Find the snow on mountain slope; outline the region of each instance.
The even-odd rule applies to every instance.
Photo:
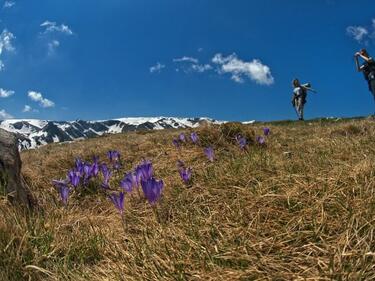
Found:
[[[158,130],[176,128],[193,128],[197,127],[203,122],[207,122],[215,124],[219,124],[224,122],[214,120],[209,118],[184,118],[162,117],[139,117],[135,118],[122,118],[109,120],[87,121],[80,120],[72,121],[54,121],[31,119],[12,119],[0,121],[0,127],[17,135],[20,149],[32,149],[50,143],[54,143],[71,141],[99,136],[106,134],[112,134],[121,133],[129,131],[146,130]]]

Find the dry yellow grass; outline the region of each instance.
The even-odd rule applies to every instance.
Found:
[[[277,123],[270,125],[272,133],[267,142],[267,147],[250,146],[247,152],[240,151],[237,146],[228,142],[231,128],[249,135],[262,133],[262,125],[239,126],[234,124],[223,130],[213,127],[199,129],[203,142],[213,142],[218,157],[214,164],[208,163],[200,146],[186,145],[178,152],[170,142],[180,131],[167,131],[113,135],[69,144],[53,145],[21,153],[24,163],[23,172],[41,206],[39,214],[26,215],[10,206],[4,198],[0,203],[0,280],[279,280],[373,280],[375,276],[375,193],[375,124],[372,119],[343,122]],[[116,210],[103,194],[97,192],[71,196],[67,209],[61,206],[51,180],[63,177],[77,155],[85,159],[98,154],[103,158],[109,149],[118,149],[122,154],[126,170],[130,170],[143,158],[152,159],[158,179],[164,179],[166,188],[158,208],[160,223],[149,205],[135,193],[125,199],[125,223],[123,224]],[[181,183],[176,166],[177,159],[183,160],[194,169],[194,184],[188,189]]]

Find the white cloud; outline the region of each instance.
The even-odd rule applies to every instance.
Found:
[[[45,28],[43,34],[45,34],[53,32],[60,32],[67,35],[73,35],[73,31],[67,25],[63,24],[59,25],[55,22],[48,21],[44,21],[40,26]]]
[[[0,55],[5,51],[10,51],[10,52],[15,50],[14,45],[13,47],[12,42],[15,38],[15,36],[10,32],[6,29],[4,29],[0,35]]]
[[[357,41],[361,43],[364,39],[365,38],[368,36],[369,32],[365,27],[359,26],[348,26],[346,30],[347,34],[353,38]]]
[[[9,8],[13,7],[16,3],[13,1],[5,1],[4,6],[3,4],[3,8]]]
[[[56,49],[60,46],[60,42],[57,40],[53,40],[49,42],[47,46],[48,46],[48,55],[52,55],[54,54]]]
[[[150,73],[154,73],[156,72],[160,73],[162,69],[166,67],[166,66],[158,62],[156,65],[150,67],[149,69]]]
[[[198,64],[199,62],[199,60],[195,58],[191,57],[184,56],[180,58],[177,58],[173,59],[173,62],[192,62],[190,63]]]
[[[213,67],[209,64],[201,64],[203,65],[198,64],[195,64],[191,65],[191,70],[199,73],[202,73],[209,70],[213,69]]]
[[[13,46],[12,42],[15,38],[14,34],[10,32],[6,29],[4,29],[0,35],[0,57],[6,51],[11,52],[15,50],[14,46]],[[5,66],[2,60],[0,58],[0,71],[2,71],[5,67]]]
[[[14,118],[13,116],[8,113],[4,110],[0,110],[0,119],[10,119]]]
[[[32,110],[31,106],[27,105],[25,105],[23,110],[21,111],[25,113],[26,112],[30,112]]]
[[[232,75],[231,79],[238,83],[244,82],[244,78],[247,77],[252,80],[259,84],[264,85],[270,85],[274,83],[274,79],[268,66],[263,64],[260,60],[254,59],[248,62],[239,59],[235,53],[229,56],[225,57],[219,53],[214,56],[212,60],[213,63],[218,65],[219,68],[218,71],[219,74],[223,74],[227,73]]]
[[[6,98],[12,96],[15,92],[11,90],[6,90],[2,88],[0,88],[0,98]]]
[[[31,112],[36,113],[40,112],[38,110],[34,109],[30,106],[29,105],[25,105],[22,111],[24,113]]]
[[[29,91],[28,93],[28,97],[33,101],[38,102],[41,107],[45,108],[54,107],[55,105],[55,103],[54,102],[43,97],[43,95],[39,92],[33,91]]]

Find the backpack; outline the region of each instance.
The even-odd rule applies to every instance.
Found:
[[[372,58],[370,61],[365,63],[364,65],[363,72],[364,76],[367,81],[371,81],[375,79],[375,62]]]

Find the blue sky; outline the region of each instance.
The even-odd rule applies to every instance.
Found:
[[[290,104],[292,79],[297,76],[303,82],[310,82],[319,93],[309,95],[305,114],[307,118],[326,116],[346,117],[373,114],[375,106],[363,76],[355,71],[353,53],[363,47],[375,54],[375,14],[372,0],[355,1],[323,0],[263,0],[259,1],[237,0],[104,0],[14,0],[0,2],[0,61],[0,117],[33,118],[60,120],[89,119],[103,119],[132,116],[168,116],[187,117],[206,116],[223,120],[275,120],[295,118],[295,113]]]

